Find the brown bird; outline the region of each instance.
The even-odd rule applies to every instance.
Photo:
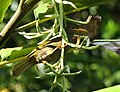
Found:
[[[56,38],[58,39],[55,39],[48,41],[42,46],[41,45],[39,46],[34,50],[27,56],[26,57],[25,59],[19,62],[14,66],[12,71],[13,75],[13,76],[18,77],[20,75],[29,68],[34,65],[42,62],[43,61],[51,62],[55,62],[59,60],[60,56],[60,53],[61,49],[60,51],[61,42],[60,38]]]
[[[91,40],[97,35],[98,31],[97,30],[101,21],[101,16],[100,16],[96,15],[98,16],[93,16],[88,24],[84,24],[79,27],[75,28],[72,29],[72,30],[75,35],[84,36],[89,36]]]

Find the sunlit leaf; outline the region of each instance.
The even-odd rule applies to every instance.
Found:
[[[0,59],[2,59],[2,62],[0,62],[0,67],[4,66],[4,65],[19,61],[22,61],[20,60],[25,59],[26,56],[30,53],[31,53],[32,50],[36,48],[37,44],[35,43],[31,44],[29,44],[23,47],[9,48],[0,50],[0,54],[1,58]]]
[[[92,91],[95,92],[120,92],[120,85],[116,85],[118,86],[114,86],[102,89],[97,91]]]
[[[23,57],[29,54],[37,45],[36,43],[32,43],[34,44],[29,44],[25,46],[23,46],[21,50],[18,51],[18,50],[15,51],[11,53],[11,54],[8,58],[7,60],[10,61],[8,60],[12,60]]]
[[[42,0],[39,4],[39,6],[35,9],[34,10],[34,15],[36,19],[38,18],[40,13],[46,13],[48,9],[48,6],[51,4],[47,3],[44,3]]]
[[[37,45],[36,43],[34,44],[30,44],[23,47],[19,47],[11,48],[1,49],[0,51],[0,55],[2,60],[6,60],[5,59],[9,61],[10,60],[11,60],[15,59],[20,58],[29,54]]]
[[[2,59],[3,60],[7,58],[8,58],[8,55],[9,57],[11,53],[16,50],[21,50],[23,48],[21,47],[17,47],[15,48],[11,48],[1,49],[0,51],[0,55]]]
[[[0,23],[2,21],[5,13],[11,3],[12,0],[0,0]]]

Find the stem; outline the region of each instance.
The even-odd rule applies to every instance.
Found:
[[[55,76],[54,81],[49,91],[49,92],[53,92],[53,89],[56,87],[58,76]]]
[[[63,92],[65,92],[66,88],[66,85],[65,76],[62,76],[63,88]]]
[[[63,87],[60,83],[56,83],[62,88],[63,90]],[[72,92],[66,89],[65,91],[68,92]]]
[[[17,10],[13,16],[4,28],[1,32],[1,36],[4,37],[7,32],[11,27],[17,19],[21,12],[21,10],[25,0],[21,0]]]
[[[64,69],[64,36],[62,35],[63,33],[63,21],[64,23],[63,18],[64,14],[62,13],[64,12],[63,9],[63,4],[62,0],[60,0],[59,6],[60,12],[59,25],[60,23],[60,34],[62,37],[62,45],[61,54],[60,63],[61,69]]]
[[[61,68],[62,69],[64,69],[64,42],[62,38],[62,43],[61,56],[60,60]]]
[[[0,67],[4,66],[4,65],[8,64],[22,60],[26,59],[26,57],[20,57],[22,58],[13,59],[15,60],[5,61],[1,61],[0,63]]]
[[[56,16],[59,16],[57,8],[55,1],[56,0],[53,0],[53,3]]]
[[[59,14],[57,8],[55,0],[52,0],[53,6],[54,4],[54,9],[55,13],[54,22],[53,29],[57,28],[55,27],[59,25],[58,22],[58,18]],[[56,31],[54,31],[53,35],[55,35]],[[57,16],[57,17],[56,18],[56,16]],[[57,31],[58,31],[58,30],[57,29]]]
[[[50,32],[46,37],[47,38],[43,38],[45,39],[43,40],[37,44],[42,44],[50,38],[54,32],[54,31]]]
[[[36,22],[37,21],[33,21],[29,23],[19,27],[14,30],[17,32],[23,31],[31,27],[35,26]],[[53,19],[55,17],[48,17],[50,18],[45,18],[39,21],[39,24],[41,24],[48,21]]]
[[[35,26],[35,21],[33,21],[25,25],[19,27],[15,29],[17,32],[22,31],[20,30],[25,30],[31,27]],[[93,6],[97,4],[95,3],[89,6],[87,4],[87,7],[82,7],[84,6],[79,7],[78,10],[74,9],[67,12],[64,14],[67,15],[73,13],[79,10],[79,11],[87,8]],[[44,18],[43,20],[39,21],[40,24],[50,20],[54,19],[54,17],[49,17],[51,18]],[[104,3],[106,3],[111,1],[113,0],[108,0],[104,1],[98,4],[98,5]],[[116,1],[117,0],[115,0],[115,1]]]
[[[2,47],[9,38],[16,33],[15,29],[19,24],[21,21],[30,10],[32,10],[32,8],[40,1],[38,0],[33,0],[29,3],[27,5],[27,2],[25,3],[24,4],[25,0],[21,0],[17,10],[13,16],[4,28],[0,34],[1,37],[0,42],[0,48],[2,48]]]
[[[63,22],[64,13],[63,15],[64,11],[63,8],[63,4],[62,0],[60,0],[59,6],[60,12],[60,17],[59,21],[60,25],[60,34],[62,37],[62,44],[61,48],[62,46],[61,53],[60,64],[62,71],[64,68],[64,37],[63,30],[64,32],[63,24],[64,20]],[[65,76],[62,76],[62,82],[63,88],[63,92],[65,92],[66,88],[65,81]]]
[[[120,39],[97,39],[93,40],[93,44],[95,42],[120,42]]]
[[[90,21],[92,17],[90,14],[86,21],[79,21],[65,17],[65,19],[74,23],[83,24],[88,24]]]
[[[80,74],[82,71],[81,69],[80,71],[72,73],[64,73],[61,75],[67,76],[71,76]]]
[[[2,47],[11,36],[15,34],[15,33],[20,31],[23,30],[27,29],[33,26],[35,26],[35,21],[32,22],[17,28],[16,28],[20,22],[24,17],[33,7],[33,6],[37,4],[40,0],[32,0],[31,2],[27,4],[28,3],[25,3],[23,8],[20,14],[16,20],[10,28],[8,30],[11,32],[5,31],[4,33],[4,30],[1,34],[0,32],[0,48],[2,48]],[[101,4],[106,3],[111,1],[113,0],[105,0],[107,1],[97,2],[99,3],[94,3],[90,5],[85,4],[84,6],[80,6],[78,9],[78,10],[74,9],[75,10],[71,10],[65,13],[65,15],[66,15],[76,12],[76,11],[81,10],[85,9],[92,6]],[[39,20],[39,23],[42,23],[53,19],[55,17],[50,17],[52,18],[45,18],[44,21],[40,22]],[[22,0],[20,1],[24,1],[26,0]],[[10,22],[9,26],[11,24]]]

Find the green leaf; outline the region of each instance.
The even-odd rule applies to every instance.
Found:
[[[107,88],[101,89],[97,91],[92,91],[95,92],[120,92],[120,85],[116,85],[116,86],[109,87]]]
[[[11,48],[1,49],[0,51],[0,55],[2,59],[3,60],[8,58],[8,55],[9,57],[11,53],[16,50],[21,50],[23,48],[21,47],[17,47],[15,48]]]
[[[12,54],[8,57],[7,61],[8,59],[8,61],[16,59],[21,58],[28,55],[32,50],[36,48],[37,44],[35,43],[31,44],[29,44],[23,47],[22,48],[22,49],[18,51],[18,50],[15,51],[11,53]]]
[[[4,66],[4,65],[19,61],[25,59],[25,58],[32,50],[36,48],[37,44],[38,43],[32,43],[34,44],[29,44],[23,47],[9,48],[0,50],[0,57],[1,55],[0,61],[2,57],[2,62],[0,62],[0,67]]]
[[[39,4],[39,6],[35,9],[34,10],[34,15],[36,19],[38,18],[40,13],[46,13],[48,9],[49,3],[48,1],[48,3],[44,3],[42,0]]]
[[[4,15],[6,11],[10,5],[12,0],[0,0],[0,23],[3,19]]]
[[[30,44],[23,46],[25,47],[19,47],[11,48],[1,49],[0,51],[0,55],[2,60],[8,60],[6,61],[12,60],[23,57],[29,54],[37,45],[36,43],[32,43],[34,44]]]

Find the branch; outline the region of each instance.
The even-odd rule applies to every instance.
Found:
[[[17,10],[13,16],[9,21],[2,31],[1,30],[0,37],[0,48],[2,48],[2,47],[5,43],[12,35],[16,33],[15,29],[19,24],[21,21],[30,10],[41,0],[33,0],[29,3],[25,2],[25,0],[21,0],[20,2]]]
[[[21,0],[17,10],[13,16],[4,28],[1,32],[1,36],[4,37],[7,32],[11,27],[14,23],[20,14],[22,7],[25,1],[26,0]]]
[[[78,11],[79,9],[79,11],[90,7],[92,6],[99,5],[105,3],[107,3],[113,0],[105,0],[107,1],[102,1],[101,4],[99,0],[99,3],[93,3],[92,5],[88,6],[80,6],[77,11],[76,9],[75,9],[65,12],[65,15],[69,15],[70,14]],[[26,30],[27,29],[36,25],[34,24],[37,22],[33,21],[29,23],[22,26],[18,27],[15,29],[17,32]],[[54,19],[56,17],[48,17],[50,18],[45,18],[39,21],[39,25],[40,24],[50,20]],[[118,0],[114,0],[116,1]]]
[[[17,10],[13,16],[14,18],[13,18],[9,21],[14,21],[14,23],[12,22],[13,23],[8,22],[8,23],[5,27],[0,34],[0,48],[2,48],[2,47],[9,38],[16,33],[22,30],[28,29],[29,28],[35,25],[35,21],[32,22],[22,26],[18,27],[18,25],[24,17],[33,7],[34,6],[41,0],[29,0],[27,1],[31,1],[31,2],[27,4],[28,3],[22,3],[22,5],[19,4],[19,6],[22,6],[19,8],[23,8],[21,10],[17,9]],[[103,1],[97,1],[93,3],[93,2],[86,3],[86,1],[83,1],[84,4],[85,2],[85,4],[80,6],[79,9],[80,10],[91,7],[91,6],[98,5],[112,1],[113,0],[105,0],[107,1],[101,0]],[[50,20],[54,18],[54,17],[50,18],[47,18],[42,21],[39,21],[39,23],[42,23]],[[67,15],[71,13],[78,11],[76,10],[71,10],[65,13],[65,15]],[[14,17],[16,13],[18,10],[20,14],[19,14],[15,17]],[[25,1],[26,0],[21,0],[21,2]],[[116,1],[118,0],[114,0],[114,2]],[[9,27],[6,26],[9,25]]]

